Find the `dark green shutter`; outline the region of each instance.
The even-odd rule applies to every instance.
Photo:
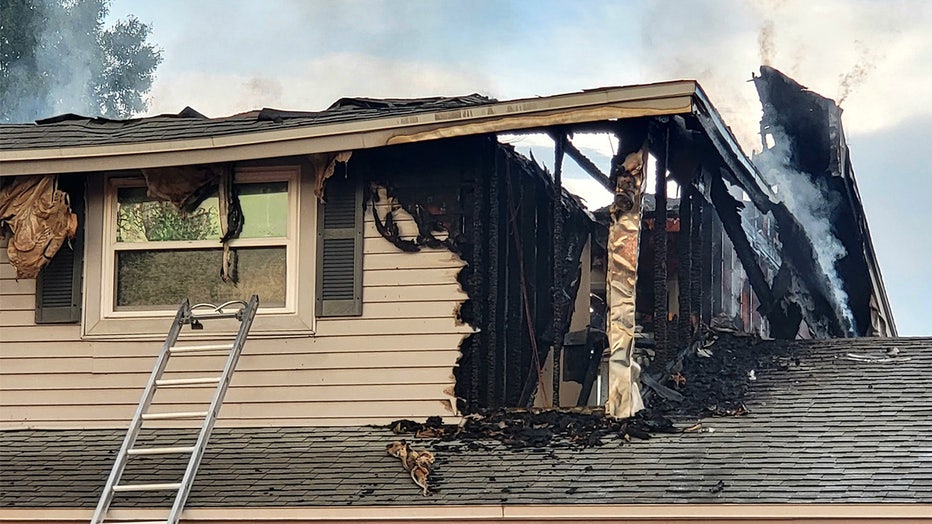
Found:
[[[72,209],[78,216],[78,229],[75,239],[69,243],[65,242],[53,258],[39,273],[36,284],[36,299],[35,320],[37,324],[50,323],[75,323],[81,321],[81,296],[83,265],[83,245],[85,225],[84,198],[84,178],[79,176],[59,177],[59,188],[69,194]]]
[[[362,314],[362,261],[363,239],[363,195],[361,185],[338,175],[328,180],[326,188],[326,202],[318,205],[318,250],[317,315],[322,317],[343,316],[357,316]]]

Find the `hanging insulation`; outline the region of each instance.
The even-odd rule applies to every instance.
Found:
[[[607,330],[609,342],[609,381],[606,414],[618,418],[629,417],[644,408],[639,386],[640,367],[633,359],[635,323],[635,299],[640,228],[645,179],[643,169],[646,159],[646,149],[627,155],[616,178],[615,199],[610,209],[611,221],[608,234],[608,257],[606,291],[609,312]]]
[[[53,175],[18,177],[0,191],[0,226],[7,224],[14,234],[8,245],[8,254],[11,265],[15,268],[17,278],[36,278],[40,270],[57,252],[66,239],[74,238],[78,225],[77,215],[72,213],[67,193],[57,189],[57,176]]]

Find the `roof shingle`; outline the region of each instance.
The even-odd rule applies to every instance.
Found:
[[[490,104],[496,101],[477,94],[463,96],[414,99],[383,99],[343,98],[326,110],[317,112],[294,112],[266,109],[220,118],[203,118],[195,111],[188,108],[177,115],[165,115],[121,121],[68,115],[47,119],[35,124],[0,125],[0,150],[19,150],[126,144],[146,142],[206,138],[329,124],[378,118],[386,118]]]
[[[740,417],[708,418],[702,423],[714,432],[666,434],[628,444],[619,438],[608,438],[602,447],[579,448],[558,440],[544,450],[513,450],[494,440],[471,446],[421,439],[414,445],[436,452],[437,460],[432,476],[433,495],[424,499],[395,459],[385,454],[385,445],[399,438],[383,427],[215,429],[188,503],[188,507],[251,506],[391,505],[396,504],[731,503],[932,502],[932,398],[929,371],[932,367],[932,339],[864,339],[795,342],[788,366],[759,371],[746,400],[751,413]],[[124,432],[120,430],[0,431],[0,507],[94,507]],[[126,481],[174,481],[183,463],[161,460],[140,461],[126,476]],[[162,430],[144,436],[159,445],[177,445],[194,438],[190,431]],[[900,351],[896,361],[868,362],[849,360],[848,353],[879,355],[894,347]],[[143,505],[161,501],[149,495],[137,494],[116,499],[114,506]]]

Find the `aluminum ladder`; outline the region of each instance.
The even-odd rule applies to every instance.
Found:
[[[154,521],[159,523],[177,524],[183,509],[237,363],[255,316],[259,300],[257,295],[253,295],[249,301],[232,301],[216,306],[212,304],[198,304],[191,307],[187,298],[181,305],[175,317],[126,434],[90,524],[103,524],[115,495],[122,492],[155,491],[178,491],[166,520]],[[146,455],[174,455],[191,454],[180,483],[119,484],[130,457]],[[191,446],[161,447],[134,447],[144,421],[157,420],[189,419],[204,418],[195,444]],[[148,411],[159,388],[174,388],[196,386],[206,384],[217,384],[207,411],[163,413],[152,413]],[[220,352],[229,354],[220,376],[197,378],[162,379],[171,356],[215,354]],[[240,325],[233,344],[175,345],[184,325],[190,325],[192,329],[203,329],[202,320],[219,319],[238,319]]]

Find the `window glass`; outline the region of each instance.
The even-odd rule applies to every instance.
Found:
[[[117,242],[177,241],[219,239],[221,235],[218,198],[215,189],[193,213],[180,212],[172,203],[159,201],[147,196],[145,187],[122,187],[117,190],[118,207],[117,212]],[[287,206],[283,213],[287,213]]]
[[[207,302],[217,304],[231,300],[246,300],[253,294],[260,295],[263,307],[281,307],[285,305],[286,247],[265,247],[261,248],[241,248],[231,250],[235,261],[237,284],[223,282],[219,276],[222,258],[222,249],[152,250],[117,251],[116,276],[116,308],[120,310],[149,309],[158,306],[174,308],[186,297],[193,303]]]
[[[237,184],[237,189],[244,216],[243,228],[239,238],[270,238],[287,236],[288,212],[288,182],[273,182],[271,183],[255,183]]]

